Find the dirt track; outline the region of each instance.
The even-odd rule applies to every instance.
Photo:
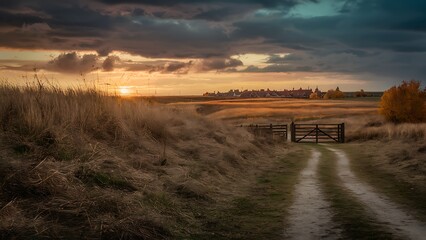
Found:
[[[332,223],[332,218],[333,210],[325,199],[321,191],[317,168],[320,161],[329,161],[332,159],[325,159],[318,150],[313,149],[311,158],[308,161],[307,167],[301,172],[299,182],[295,187],[295,197],[294,202],[289,212],[290,228],[286,231],[285,236],[292,239],[317,239],[321,238],[330,239],[335,239],[340,238],[339,223]],[[342,150],[338,150],[328,146],[326,150],[334,152],[337,160],[337,177],[345,189],[349,191],[353,198],[362,203],[367,211],[390,232],[403,239],[425,239],[426,233],[426,223],[420,221],[410,215],[390,199],[380,194],[373,188],[356,177],[350,168],[350,160]]]
[[[339,235],[338,230],[332,226],[334,226],[331,219],[330,205],[325,199],[319,187],[319,181],[317,175],[318,164],[320,160],[321,154],[318,150],[312,150],[312,154],[305,169],[301,173],[299,182],[295,187],[295,200],[289,212],[291,225],[289,231],[285,234],[287,238],[296,239],[317,239],[322,238],[333,239],[337,239]]]
[[[343,151],[331,148],[327,148],[336,154],[338,160],[337,163],[337,169],[338,175],[344,186],[353,193],[355,197],[363,203],[375,216],[379,221],[385,223],[385,225],[391,229],[395,234],[408,239],[425,239],[426,233],[426,224],[416,220],[413,216],[411,216],[389,199],[386,197],[378,193],[370,186],[358,179],[350,169],[350,160]]]

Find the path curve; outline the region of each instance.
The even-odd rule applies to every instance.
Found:
[[[350,160],[343,151],[331,148],[327,148],[336,154],[338,160],[337,163],[337,171],[341,181],[346,188],[353,192],[355,196],[373,212],[379,221],[386,223],[396,234],[403,236],[409,239],[425,239],[426,235],[426,224],[418,221],[415,218],[404,211],[389,199],[375,192],[373,188],[358,179],[350,169]]]
[[[311,157],[308,161],[307,167],[301,172],[299,182],[295,186],[295,199],[293,204],[289,210],[289,218],[290,226],[288,230],[285,234],[286,238],[295,239],[318,239],[322,238],[331,239],[338,239],[340,235],[338,229],[334,227],[334,225],[331,219],[332,217],[329,203],[325,199],[321,192],[317,172],[318,164],[320,160],[321,153],[313,148]]]

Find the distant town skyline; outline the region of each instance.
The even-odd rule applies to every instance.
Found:
[[[203,92],[217,90],[224,91],[236,87],[242,89],[316,87],[328,89],[338,86],[348,91],[355,91],[362,88],[372,91],[382,91],[405,80],[414,79],[426,84],[426,32],[424,26],[426,1],[418,0],[399,1],[395,0],[307,0],[235,1],[213,0],[194,1],[180,0],[139,1],[89,0],[64,1],[42,0],[26,1],[16,0],[0,2],[2,21],[0,25],[0,80],[20,84],[33,80],[34,74],[65,87],[94,83],[110,91],[117,91],[125,95],[197,95]]]
[[[318,86],[314,89],[310,88],[303,89],[302,87],[290,89],[250,89],[252,90],[246,89],[242,90],[238,89],[229,89],[231,90],[220,92],[222,91],[207,92],[203,93],[203,96],[208,97],[231,98],[236,98],[234,97],[243,98],[308,98],[319,99],[323,98],[327,93],[331,94],[336,95],[335,93],[340,93],[340,96],[345,97],[381,97],[384,91],[365,91],[364,89],[360,89],[356,91],[341,91],[339,86],[333,89],[321,90]],[[329,98],[328,96],[325,98]]]

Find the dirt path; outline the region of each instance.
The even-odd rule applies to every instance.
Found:
[[[426,235],[426,224],[418,221],[416,219],[405,212],[389,199],[375,192],[373,188],[358,179],[350,169],[349,163],[349,159],[343,151],[331,148],[327,148],[336,154],[338,160],[337,163],[337,170],[344,187],[351,191],[354,195],[373,212],[378,220],[384,223],[398,235],[410,239],[424,239]]]
[[[308,161],[307,167],[301,172],[299,183],[295,187],[295,199],[293,204],[289,211],[289,221],[291,224],[289,229],[285,234],[285,238],[296,239],[318,239],[322,238],[333,239],[338,239],[340,235],[338,229],[334,228],[334,224],[332,223],[329,203],[323,199],[324,197],[320,190],[319,181],[317,175],[318,164],[320,160],[321,153],[316,150],[312,150],[311,158]]]

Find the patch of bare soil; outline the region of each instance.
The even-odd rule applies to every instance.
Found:
[[[386,197],[379,194],[370,186],[359,180],[350,169],[350,160],[343,151],[330,148],[327,149],[334,152],[338,158],[337,167],[338,174],[344,186],[353,193],[355,197],[363,203],[375,216],[379,220],[386,226],[388,227],[396,234],[409,239],[423,239],[426,234],[426,223],[418,221],[412,216],[403,210],[396,204]]]
[[[289,212],[290,217],[289,221],[291,224],[289,229],[285,234],[287,238],[294,239],[317,239],[321,238],[334,239],[338,239],[340,235],[340,231],[331,220],[330,204],[325,200],[320,188],[317,173],[318,164],[320,160],[321,153],[316,150],[312,150],[312,154],[307,166],[301,173],[299,182],[295,187],[295,200]]]

